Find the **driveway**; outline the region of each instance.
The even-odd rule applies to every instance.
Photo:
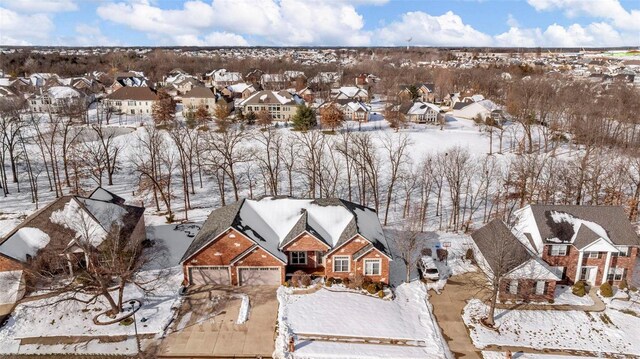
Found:
[[[268,286],[258,286],[240,287],[216,286],[196,288],[192,289],[186,297],[174,322],[169,329],[167,335],[161,345],[159,357],[271,357],[274,350],[274,340],[278,306],[276,295],[276,287]],[[241,302],[237,295],[242,293],[249,296],[250,308],[248,321],[242,324],[236,324]]]
[[[433,312],[447,342],[450,349],[456,358],[478,359],[482,358],[480,351],[473,344],[462,318],[462,310],[466,305],[468,300],[476,294],[474,290],[469,284],[478,273],[472,272],[449,278],[446,285],[440,294],[431,293],[429,300],[433,307]]]

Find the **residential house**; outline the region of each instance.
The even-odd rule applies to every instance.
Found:
[[[210,115],[214,114],[217,99],[215,94],[213,90],[207,87],[201,86],[192,88],[189,92],[182,96],[183,110],[183,115],[191,111],[196,111],[197,107],[203,106],[206,108]]]
[[[490,100],[486,99],[480,95],[475,95],[471,97],[465,97],[464,99],[453,104],[453,116],[457,118],[470,119],[474,119],[479,116],[484,119],[495,116],[491,114],[495,111],[501,111],[501,107]]]
[[[108,87],[106,89],[107,94],[111,94],[121,88],[126,87],[147,87],[148,80],[142,72],[134,71],[128,71],[114,74],[114,82]]]
[[[252,94],[256,92],[254,85],[247,83],[239,83],[232,85],[228,86],[220,91],[224,95],[230,98],[237,98],[246,99]]]
[[[411,100],[425,102],[432,102],[432,103],[436,101],[435,94],[435,85],[431,83],[421,83],[423,84],[411,85],[401,85],[398,95],[402,100],[407,101]]]
[[[367,73],[360,73],[362,74],[358,74],[355,78],[355,85],[358,87],[364,88],[368,88],[379,81],[379,78],[374,75]]]
[[[256,113],[260,111],[265,110],[271,114],[274,121],[282,121],[286,122],[290,121],[292,116],[296,113],[296,106],[304,103],[304,101],[298,96],[285,91],[265,91],[256,92],[239,104],[244,114],[251,112]]]
[[[369,118],[370,110],[368,106],[364,103],[359,101],[352,101],[347,103],[342,106],[342,110],[344,114],[345,119],[348,120],[362,122],[368,122]]]
[[[251,84],[258,90],[260,85],[261,78],[264,73],[264,71],[255,68],[249,70],[244,77],[244,81]]]
[[[106,105],[118,113],[130,115],[143,114],[152,114],[152,109],[153,105],[158,98],[157,94],[150,87],[132,87],[128,86],[120,88],[114,92],[106,96],[104,101]]]
[[[369,102],[369,95],[368,91],[362,88],[357,87],[353,86],[345,86],[335,89],[331,89],[331,96],[332,100],[336,101],[342,104],[354,101],[361,102]]]
[[[372,209],[339,199],[299,199],[280,197],[267,197],[259,200],[246,199],[217,209],[212,212],[182,258],[185,280],[189,285],[220,284],[243,285],[280,285],[297,270],[312,276],[346,278],[367,277],[374,281],[389,283],[389,263],[391,259],[390,251],[376,212]]]
[[[640,239],[622,207],[614,206],[529,205],[515,212],[517,219],[515,228],[526,238],[525,242],[533,253],[555,268],[563,283],[573,283],[579,280],[584,280],[590,285],[598,286],[607,281],[617,285],[624,278],[631,278],[640,245]]]
[[[206,86],[210,87],[214,87],[220,89],[243,81],[242,75],[238,72],[232,72],[225,69],[217,69],[205,74],[204,77],[204,82]]]
[[[45,112],[58,113],[76,106],[87,106],[87,97],[81,92],[69,86],[53,86],[43,90],[41,87],[40,93],[32,94],[28,99],[28,104],[31,111],[36,112]]]
[[[419,123],[439,123],[439,121],[444,115],[443,111],[436,105],[432,103],[418,101],[413,103],[409,102],[404,104],[400,106],[400,112],[404,115],[406,120],[410,122]]]
[[[181,95],[185,94],[193,89],[193,88],[198,87],[205,86],[202,82],[198,80],[193,77],[185,77],[177,81],[170,83],[176,88],[178,95]]]
[[[24,293],[25,267],[38,260],[41,265],[47,265],[51,273],[72,273],[86,267],[88,259],[84,251],[88,246],[100,248],[110,231],[119,229],[119,235],[127,241],[143,241],[146,237],[143,207],[126,205],[124,199],[100,187],[86,197],[78,196],[62,196],[27,218],[18,226],[0,239],[0,280],[3,290],[15,291],[8,294],[12,299],[19,300]],[[80,240],[86,240],[89,235],[88,241],[79,246]],[[6,298],[7,294],[0,297]]]
[[[310,83],[318,85],[326,86],[330,88],[334,88],[339,87],[341,83],[342,73],[338,72],[320,72],[313,77],[309,81]]]
[[[544,260],[529,249],[503,221],[496,219],[471,234],[474,244],[474,256],[480,268],[488,277],[489,281],[500,280],[497,284],[499,288],[498,296],[502,300],[547,301],[554,298],[556,284],[560,279],[556,272]]]

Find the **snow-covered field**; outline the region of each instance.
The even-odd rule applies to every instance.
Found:
[[[609,309],[602,312],[567,311],[551,310],[496,310],[496,330],[488,329],[480,323],[480,319],[486,315],[488,307],[479,300],[473,298],[464,309],[463,318],[465,323],[470,331],[472,340],[475,346],[479,348],[484,348],[489,345],[524,347],[539,349],[579,350],[601,354],[620,354],[636,356],[640,356],[640,318]]]
[[[553,305],[573,305],[590,306],[594,304],[593,299],[588,295],[581,297],[577,296],[572,293],[572,287],[567,285],[558,285],[555,290],[554,297],[554,301]],[[539,304],[546,304],[543,302]]]
[[[20,303],[0,331],[0,354],[29,353],[77,353],[89,354],[94,353],[133,354],[137,352],[133,325],[126,326],[117,324],[105,325],[96,325],[93,321],[94,316],[109,308],[105,301],[100,297],[94,302],[88,303],[72,300],[63,300],[64,295]],[[156,279],[151,284],[153,289],[146,293],[135,285],[126,286],[124,296],[125,302],[132,299],[142,300],[142,307],[136,313],[139,334],[152,336],[156,341],[174,317],[175,311],[181,301],[178,293],[183,277],[182,268],[176,265],[192,239],[184,228],[171,225],[148,228],[148,238],[157,240],[157,245],[167,252],[165,256],[158,257],[158,261],[151,263],[149,268],[138,275],[143,277]],[[52,344],[61,337],[72,337],[81,339],[79,344]],[[35,338],[48,344],[21,344],[22,339]],[[90,337],[120,337],[115,340],[100,341]],[[130,308],[125,304],[125,310]]]
[[[282,287],[278,290],[279,310],[279,335],[276,341],[276,357],[288,357],[287,346],[289,335],[302,335],[341,336],[362,339],[396,339],[411,342],[416,346],[387,345],[375,344],[301,341],[297,343],[294,358],[320,357],[347,358],[378,358],[382,355],[397,358],[445,358],[451,356],[432,314],[424,286],[417,281],[399,286],[396,290],[396,298],[391,301],[348,292],[333,292],[323,289],[311,294],[291,294],[289,290]]]

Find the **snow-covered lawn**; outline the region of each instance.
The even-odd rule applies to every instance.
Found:
[[[135,341],[133,325],[126,326],[117,324],[105,325],[97,325],[93,323],[94,316],[109,308],[106,301],[100,297],[97,301],[89,304],[72,300],[59,301],[65,296],[59,296],[26,302],[17,306],[5,325],[0,330],[0,354],[21,353],[80,353],[85,354],[98,353],[135,354],[137,350]],[[135,285],[126,286],[124,300],[137,299],[142,301],[142,307],[136,314],[139,334],[152,336],[156,340],[160,337],[172,319],[181,300],[178,293],[183,277],[182,268],[177,265],[182,255],[192,240],[185,226],[166,225],[148,228],[147,233],[148,238],[156,240],[157,246],[161,246],[165,254],[139,275],[145,278],[158,278],[152,285],[153,291],[146,293]],[[114,342],[99,342],[95,339],[88,343],[47,345],[35,344],[20,344],[20,340],[26,338],[48,338],[55,342],[55,338],[67,336],[78,337],[127,337],[126,339]],[[125,310],[129,309],[129,305],[125,304]]]
[[[296,351],[295,357],[354,357],[356,349],[358,358],[379,358],[385,350],[389,356],[398,358],[409,357],[436,358],[448,357],[449,353],[429,307],[426,290],[420,282],[416,282],[400,285],[396,290],[396,298],[390,301],[348,292],[333,292],[323,289],[311,294],[292,295],[290,290],[282,287],[278,291],[278,299],[280,303],[279,316],[279,336],[276,342],[276,354],[280,357],[286,357],[286,345],[289,335],[307,334],[329,336],[341,336],[361,338],[376,338],[405,340],[420,346],[399,346],[343,343],[307,342],[299,343],[301,352]]]
[[[590,306],[594,304],[593,300],[588,294],[581,297],[577,296],[572,293],[572,287],[565,285],[558,285],[555,289],[554,297],[554,301],[553,305],[573,305]]]
[[[594,359],[598,357],[577,356],[569,355],[561,354],[563,355],[551,354],[538,354],[518,352],[519,353],[512,353],[512,358],[523,359],[579,359]],[[488,351],[482,351],[483,359],[506,359],[506,352]]]
[[[640,318],[625,314],[618,311],[608,309],[603,312],[566,311],[550,310],[496,310],[496,323],[497,331],[486,328],[478,321],[487,314],[488,307],[479,300],[474,299],[464,308],[463,319],[470,331],[472,340],[476,347],[483,348],[489,345],[528,347],[539,349],[579,350],[597,353],[640,355]]]

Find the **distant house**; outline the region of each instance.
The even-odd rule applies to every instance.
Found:
[[[129,241],[141,241],[145,239],[144,207],[126,205],[124,199],[106,190],[99,187],[86,197],[78,196],[62,196],[29,217],[0,240],[0,284],[4,290],[10,289],[18,291],[11,296],[19,300],[24,293],[24,280],[23,269],[33,261],[39,261],[50,266],[51,272],[72,273],[87,266],[88,259],[83,249],[88,245],[99,248],[103,243],[108,233],[112,230],[118,229],[121,236]],[[89,235],[89,242],[79,245],[79,240]],[[46,254],[42,254],[43,249],[47,249]],[[6,296],[0,295],[0,299]]]
[[[260,91],[253,94],[249,97],[241,102],[240,106],[245,114],[252,112],[256,113],[263,110],[269,111],[274,121],[282,121],[286,122],[291,120],[291,117],[295,114],[297,105],[304,104],[304,101],[298,96],[283,90],[284,91]]]
[[[69,86],[53,86],[44,90],[40,89],[41,93],[32,94],[28,99],[29,108],[34,112],[47,112],[58,113],[66,108],[69,108],[76,105],[84,107],[87,105],[87,97],[81,92]]]
[[[185,281],[192,285],[222,284],[241,285],[280,285],[296,271],[302,271],[313,277],[353,278],[366,277],[374,281],[389,283],[389,264],[391,260],[390,250],[376,212],[372,209],[339,199],[300,199],[277,197],[267,197],[259,200],[246,199],[217,209],[212,212],[182,258]]]
[[[432,103],[436,101],[435,94],[435,85],[431,83],[422,83],[415,85],[401,85],[399,90],[398,95],[402,100],[407,101],[413,100],[417,101],[426,102],[430,102]]]
[[[331,88],[335,88],[340,86],[342,77],[342,74],[338,72],[320,72],[313,77],[308,81],[312,84],[327,86]]]
[[[217,69],[205,74],[204,77],[204,82],[206,86],[213,87],[221,89],[227,86],[242,82],[243,80],[242,74],[238,72],[232,72],[225,69]]]
[[[359,73],[355,78],[355,85],[358,87],[366,88],[378,82],[379,78],[374,75],[367,73]]]
[[[480,116],[484,119],[492,117],[492,112],[497,111],[501,111],[501,108],[496,104],[490,100],[486,99],[480,95],[473,95],[475,96],[463,98],[464,99],[453,104],[453,116],[458,118],[469,119],[474,119]]]
[[[182,95],[192,90],[193,88],[198,87],[204,86],[204,84],[198,80],[192,77],[186,77],[182,79],[174,82],[172,82],[172,84],[176,89],[179,95]]]
[[[357,87],[353,86],[345,86],[335,89],[331,89],[331,96],[332,100],[336,101],[343,104],[354,101],[359,102],[369,102],[369,95],[368,91],[362,88]]]
[[[220,91],[224,95],[231,98],[238,98],[245,99],[247,98],[256,91],[254,85],[247,83],[237,83],[239,84],[230,85]]]
[[[142,72],[134,71],[129,71],[125,72],[116,73],[114,77],[114,82],[110,86],[106,88],[106,92],[109,94],[114,92],[121,88],[126,87],[148,87],[148,81]]]
[[[119,89],[108,95],[104,101],[106,106],[118,113],[131,115],[142,114],[152,114],[152,109],[153,105],[158,99],[157,95],[153,90],[148,87],[128,87],[128,86]]]
[[[406,103],[400,106],[400,112],[404,115],[406,120],[410,122],[419,123],[438,123],[441,116],[444,116],[443,112],[438,106],[431,103],[417,101],[419,102],[412,102]]]
[[[209,88],[202,86],[192,88],[189,92],[188,92],[182,96],[183,110],[183,115],[190,111],[195,111],[198,107],[203,106],[206,108],[210,115],[214,114],[217,99],[215,94],[213,90]]]
[[[370,110],[365,103],[357,101],[353,101],[347,103],[342,106],[342,110],[345,116],[345,119],[353,121],[364,122],[368,122]]]

